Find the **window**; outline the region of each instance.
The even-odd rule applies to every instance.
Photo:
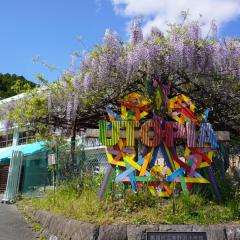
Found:
[[[6,135],[0,136],[0,148],[4,148],[7,147],[12,146],[13,140],[13,134],[10,134]]]
[[[19,135],[19,140],[18,144],[21,145],[25,144],[30,143],[34,140],[35,134],[35,132],[33,131],[27,131],[23,132],[20,132]]]

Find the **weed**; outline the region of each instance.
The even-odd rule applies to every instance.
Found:
[[[74,180],[58,188],[54,196],[54,192],[49,192],[45,198],[22,199],[22,202],[31,206],[37,209],[44,209],[52,212],[56,214],[61,214],[74,219],[101,224],[120,223],[145,224],[213,224],[239,221],[240,209],[239,196],[227,201],[226,197],[224,204],[218,204],[204,197],[197,193],[186,196],[180,194],[175,200],[176,210],[174,215],[172,199],[165,199],[152,196],[147,190],[143,189],[138,193],[134,193],[130,190],[125,192],[124,199],[119,196],[112,198],[111,195],[104,201],[99,201],[97,196],[99,188],[99,179],[94,178],[86,175],[81,187],[78,186],[78,181]],[[116,186],[120,188],[122,186]]]

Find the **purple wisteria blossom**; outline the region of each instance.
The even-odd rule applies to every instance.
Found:
[[[143,35],[141,25],[141,20],[140,18],[136,18],[133,22],[131,28],[130,27],[131,32],[130,39],[131,44],[134,45],[142,41],[143,39]]]
[[[6,131],[12,128],[13,126],[13,122],[11,120],[7,119],[5,119],[4,121],[3,119],[2,126],[3,124],[3,129]]]
[[[162,37],[160,38],[164,37],[163,32],[157,27],[152,27],[151,32],[151,36],[154,37]]]
[[[106,29],[104,37],[104,46],[109,47],[107,48],[111,48],[118,47],[120,44],[120,38],[117,32],[113,32],[111,29]]]
[[[154,77],[161,77],[162,74],[167,75],[173,75],[179,72],[184,72],[189,74],[193,77],[202,74],[223,75],[231,72],[234,76],[239,76],[239,42],[232,39],[223,41],[220,39],[214,39],[211,36],[216,35],[217,28],[215,22],[212,22],[210,32],[213,32],[210,36],[204,37],[202,33],[202,25],[198,22],[192,22],[181,25],[171,25],[169,30],[165,35],[157,28],[153,28],[150,35],[145,40],[143,37],[140,20],[136,19],[133,23],[131,29],[131,35],[130,44],[123,44],[119,36],[111,30],[107,30],[104,37],[104,41],[102,46],[98,46],[93,52],[85,57],[81,64],[81,74],[85,82],[89,82],[90,75],[93,85],[106,84],[110,85],[117,83],[125,83],[135,79],[139,72],[144,74],[144,80],[150,81]]]
[[[91,75],[89,74],[91,73],[87,73],[84,77],[84,79],[83,84],[85,89],[88,89],[90,86],[93,80]]]
[[[77,93],[78,92],[79,92],[81,88],[82,84],[81,83],[80,77],[77,75],[76,74],[73,78],[73,86]]]

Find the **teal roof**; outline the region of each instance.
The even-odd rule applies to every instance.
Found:
[[[8,148],[4,150],[0,153],[0,164],[9,163],[9,159],[10,159],[12,155],[12,151],[21,151],[24,155],[28,155],[32,154],[36,152],[38,152],[44,149],[46,149],[46,142],[34,142],[34,143],[22,145],[14,146]]]

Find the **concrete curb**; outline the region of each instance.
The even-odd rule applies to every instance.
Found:
[[[25,211],[36,221],[42,225],[44,230],[43,231],[43,235],[50,237],[49,239],[66,240],[145,240],[147,231],[181,232],[207,232],[207,240],[240,240],[240,224],[230,224],[208,225],[129,225],[123,224],[101,225],[93,224],[75,220],[66,218],[66,217],[54,215],[48,212],[40,210],[35,210],[29,207],[24,206]]]

